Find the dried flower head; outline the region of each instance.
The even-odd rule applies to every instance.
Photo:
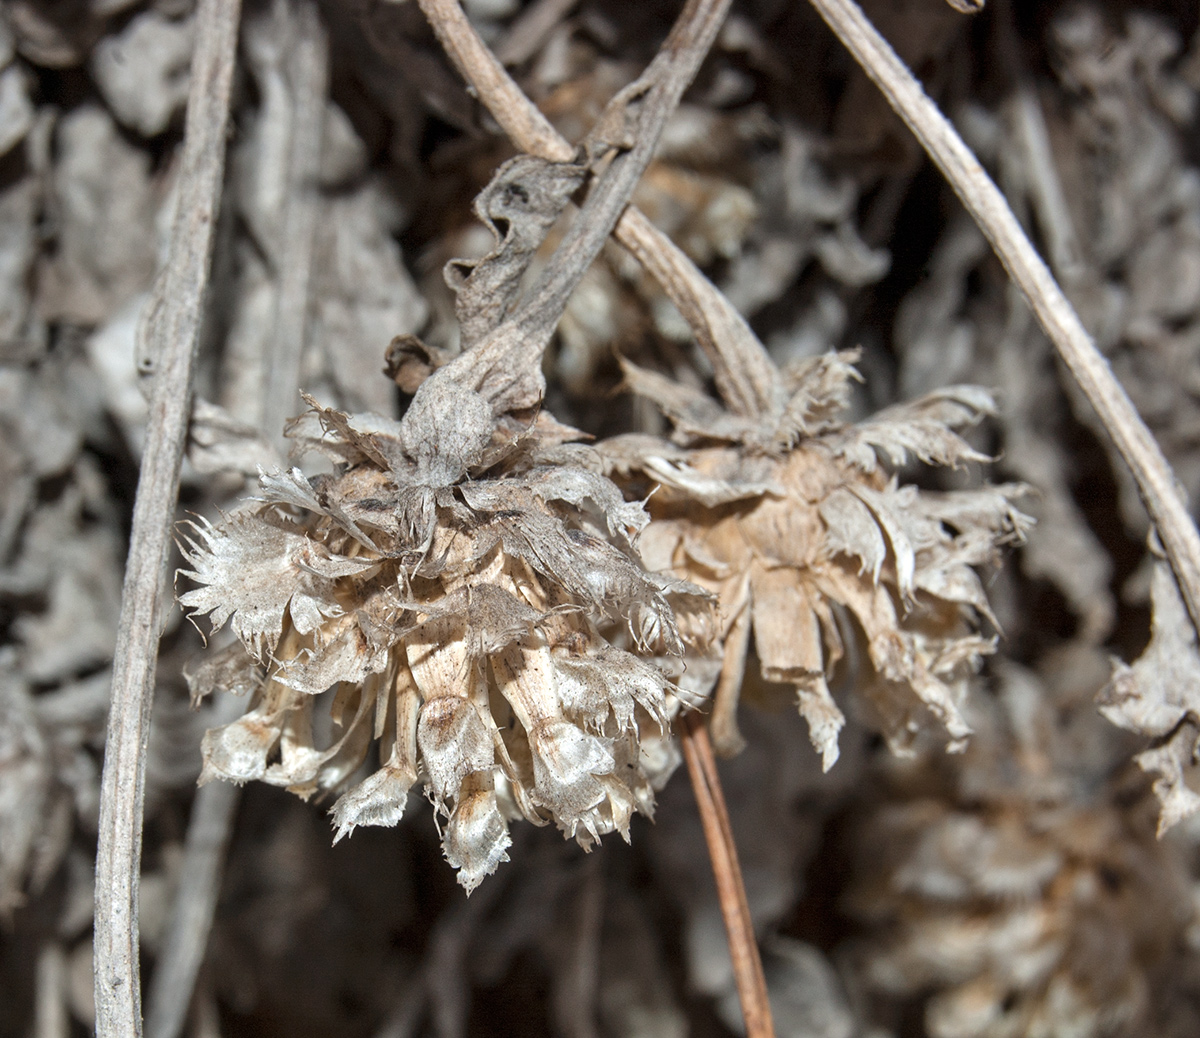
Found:
[[[632,813],[652,811],[654,789],[676,765],[668,728],[680,696],[658,668],[634,654],[683,655],[672,604],[707,610],[703,589],[644,571],[632,546],[649,517],[601,473],[602,461],[577,433],[538,411],[545,389],[539,361],[567,297],[591,258],[573,253],[574,275],[549,269],[523,309],[516,306],[526,266],[584,176],[582,167],[521,157],[503,165],[475,206],[497,243],[487,257],[448,264],[465,351],[453,359],[406,336],[394,343],[388,363],[398,382],[416,390],[403,420],[345,413],[316,405],[286,429],[301,449],[319,449],[334,461],[334,473],[307,479],[298,469],[262,473],[260,504],[217,525],[195,522],[184,552],[197,586],[180,600],[218,628],[229,620],[242,645],[217,655],[191,677],[194,695],[218,688],[253,691],[246,716],[205,736],[203,778],[261,779],[306,796],[348,784],[377,739],[381,767],[339,798],[332,811],[340,837],[361,824],[393,825],[401,818],[409,789],[419,781],[443,818],[443,849],[469,892],[506,857],[511,818],[554,823],[585,847],[613,829],[627,836]],[[331,717],[342,733],[330,746],[317,748],[313,698],[332,689]]]
[[[322,409],[292,422],[290,434],[324,450],[339,462],[335,474],[307,478],[297,469],[262,474],[263,503],[218,525],[195,522],[185,553],[198,587],[180,598],[196,614],[210,614],[214,630],[229,621],[242,644],[215,656],[191,677],[198,695],[214,688],[252,691],[252,706],[241,720],[209,732],[203,745],[205,778],[258,779],[307,795],[344,786],[361,766],[372,740],[379,740],[380,767],[338,800],[333,811],[340,838],[361,824],[395,824],[402,815],[408,790],[420,780],[445,822],[444,851],[469,891],[507,855],[509,819],[554,823],[585,846],[614,829],[627,836],[631,814],[652,811],[654,784],[665,779],[676,761],[666,741],[678,696],[657,668],[625,649],[678,655],[682,649],[667,595],[703,598],[701,590],[643,572],[632,554],[631,540],[648,520],[640,505],[626,503],[614,485],[590,469],[591,448],[564,443],[573,433],[541,415],[525,434],[479,442],[448,471],[445,454],[424,455],[472,424],[488,430],[492,416],[452,410],[435,438],[412,440],[410,424]],[[314,745],[314,697],[336,687],[330,710],[341,735],[325,749]],[[612,642],[601,632],[620,627]]]
[[[759,346],[756,386],[747,348],[716,376],[719,390],[733,405],[726,411],[705,394],[626,363],[626,378],[633,390],[655,400],[675,425],[677,446],[646,437],[624,437],[601,445],[614,470],[654,480],[663,488],[650,503],[653,524],[641,544],[647,567],[673,573],[714,592],[720,600],[719,656],[708,669],[717,688],[712,727],[718,749],[731,754],[742,747],[734,717],[752,632],[764,679],[792,684],[826,770],[836,761],[843,716],[827,685],[834,667],[861,637],[866,659],[855,685],[859,704],[896,750],[905,750],[932,714],[953,741],[970,733],[960,709],[967,674],[993,641],[976,633],[976,617],[993,619],[975,567],[994,561],[1000,544],[1019,538],[1029,522],[1011,503],[1024,488],[1012,485],[936,494],[901,484],[881,467],[879,453],[898,466],[911,458],[939,466],[984,459],[956,431],[992,412],[993,400],[987,391],[970,386],[949,387],[909,404],[896,405],[855,426],[835,418],[846,406],[854,354],[828,354],[777,370]]]
[[[1154,839],[1152,826],[1135,826],[1131,817],[1109,806],[1084,810],[1044,809],[1025,803],[979,810],[960,809],[935,801],[917,800],[879,812],[870,822],[870,862],[884,871],[858,895],[858,912],[885,925],[884,934],[867,954],[867,982],[893,995],[935,991],[926,1009],[926,1025],[932,1038],[1016,1038],[1028,1035],[1093,1036],[1146,1033],[1152,978],[1185,924],[1188,901],[1184,871]]]

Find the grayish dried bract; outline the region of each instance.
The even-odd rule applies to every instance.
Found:
[[[901,484],[882,469],[880,455],[898,466],[912,459],[942,467],[984,459],[958,432],[994,411],[990,394],[976,387],[951,387],[888,409],[859,425],[846,425],[836,418],[847,402],[855,355],[846,353],[803,360],[778,373],[774,407],[757,414],[731,414],[703,393],[626,363],[627,385],[657,402],[673,423],[685,450],[647,438],[620,438],[600,447],[615,471],[639,471],[662,488],[649,503],[654,523],[641,545],[649,569],[675,573],[716,593],[720,601],[719,660],[707,670],[716,686],[712,737],[726,755],[742,748],[734,714],[752,635],[764,679],[792,684],[826,770],[836,761],[844,717],[828,688],[834,668],[859,642],[865,650],[856,684],[858,704],[896,751],[906,750],[932,717],[956,744],[970,732],[961,711],[967,676],[993,642],[977,633],[977,618],[993,619],[976,568],[996,561],[999,545],[1020,539],[1029,522],[1012,503],[1025,489],[1017,484],[935,494]],[[731,356],[724,382],[737,389],[742,370]]]
[[[302,449],[320,449],[336,463],[332,474],[307,478],[297,469],[262,473],[260,504],[217,525],[192,523],[184,551],[197,586],[180,601],[219,628],[228,621],[245,649],[240,659],[223,653],[192,675],[193,690],[254,688],[247,715],[204,738],[204,779],[263,780],[307,796],[347,786],[378,739],[380,767],[339,798],[332,812],[340,838],[358,825],[398,823],[410,788],[420,780],[443,820],[443,850],[469,892],[507,856],[509,820],[552,821],[586,847],[613,829],[628,837],[631,814],[652,811],[654,793],[678,760],[665,744],[682,694],[643,655],[683,655],[673,605],[700,628],[709,597],[698,586],[644,572],[632,545],[649,518],[604,476],[598,452],[578,442],[582,435],[528,409],[540,402],[544,383],[537,367],[512,362],[511,352],[529,349],[529,337],[509,330],[508,309],[528,260],[579,181],[579,170],[519,158],[503,168],[480,200],[479,212],[497,232],[497,250],[473,267],[455,268],[467,350],[422,381],[402,422],[317,406],[287,429]],[[341,733],[331,746],[316,747],[314,697],[334,689],[330,712]]]
[[[23,901],[26,889],[36,894],[57,868],[71,838],[75,813],[72,792],[82,795],[94,807],[95,770],[86,768],[86,757],[66,740],[59,742],[56,732],[39,717],[39,708],[54,697],[35,697],[16,677],[15,660],[6,652],[0,659],[4,677],[0,679],[0,916],[6,916]]]
[[[1159,835],[1200,810],[1200,796],[1196,765],[1200,762],[1200,661],[1194,628],[1167,563],[1159,561],[1154,566],[1151,588],[1153,615],[1151,640],[1140,658],[1132,666],[1114,660],[1112,682],[1099,694],[1100,711],[1112,724],[1156,739],[1156,745],[1135,757],[1142,769],[1157,776],[1153,788],[1161,803]]]

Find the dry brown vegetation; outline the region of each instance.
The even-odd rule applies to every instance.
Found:
[[[0,1038],[288,1036],[813,1036],[817,1038],[1183,1037],[1200,1031],[1200,539],[1187,505],[1200,494],[1200,23],[1184,3],[868,1],[359,0],[1,0],[0,5]]]

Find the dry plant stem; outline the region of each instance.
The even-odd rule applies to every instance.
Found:
[[[182,867],[163,946],[158,958],[147,1000],[145,1031],[149,1038],[178,1038],[183,1032],[204,958],[220,889],[232,826],[241,797],[242,787],[226,782],[209,782],[197,791],[190,814]],[[227,696],[215,707],[214,725],[235,720],[247,708],[244,701]]]
[[[640,78],[622,89],[607,106],[597,125],[604,128],[610,119],[632,120],[637,134],[629,150],[618,152],[597,180],[579,214],[529,294],[529,299],[514,316],[513,321],[522,322],[540,313],[554,313],[555,326],[569,296],[615,226],[652,155],[667,119],[677,106],[716,37],[730,5],[730,0],[688,0],[665,42]],[[610,145],[599,139],[597,151],[603,153]]]
[[[535,54],[558,23],[564,19],[577,4],[579,0],[534,0],[514,21],[498,44],[496,50],[496,56],[504,66],[521,64]]]
[[[264,357],[266,387],[261,430],[268,440],[282,446],[282,428],[299,404],[298,390],[308,312],[308,294],[318,202],[317,184],[328,80],[328,43],[314,0],[300,0],[287,4],[296,35],[285,62],[292,100],[290,153],[288,161],[286,197],[278,255],[277,285],[271,335]]]
[[[319,198],[317,188],[328,79],[328,41],[313,0],[280,0],[295,39],[285,63],[292,105],[284,210],[276,256],[276,285],[272,331],[263,359],[265,388],[260,428],[267,441],[283,445],[282,428],[297,402],[308,309],[309,286]],[[165,941],[149,992],[145,1029],[150,1038],[178,1038],[186,1024],[196,980],[203,962],[220,889],[231,828],[241,797],[241,786],[215,781],[198,789],[190,816],[183,865]],[[235,720],[245,706],[233,700],[229,716],[215,719],[218,723]]]
[[[572,293],[613,230],[653,152],[670,113],[675,109],[716,37],[731,0],[688,0],[665,42],[643,74],[612,98],[597,123],[600,135],[591,137],[584,152],[591,161],[613,156],[596,179],[581,210],[520,307],[481,342],[472,347],[469,362],[476,378],[485,373],[493,380],[493,392],[528,406],[541,402],[521,395],[523,383],[538,367]],[[425,0],[430,9],[444,0]],[[620,141],[606,139],[611,131]]]
[[[602,860],[599,855],[592,855],[585,861],[581,882],[573,900],[574,922],[571,945],[562,952],[571,961],[567,980],[555,986],[552,995],[553,1016],[559,1032],[567,1038],[597,1038],[596,1010],[600,969],[599,959],[605,890]]]
[[[66,956],[60,944],[51,940],[41,950],[38,956],[36,970],[36,991],[32,1037],[37,1038],[68,1038],[71,1033],[71,1024],[66,1002],[67,976]]]
[[[707,728],[699,715],[689,714],[681,718],[681,744],[700,815],[714,873],[721,910],[727,932],[735,978],[748,1038],[774,1038],[774,1029],[768,994],[724,797]]]
[[[195,355],[209,274],[214,230],[223,177],[230,94],[235,62],[240,0],[199,0],[176,215],[165,272],[159,283],[161,305],[151,334],[159,368],[154,384],[147,434],[134,511],[113,670],[111,702],[102,782],[95,912],[95,979],[97,1038],[132,1038],[141,1034],[141,1003],[138,934],[138,899],[146,751],[161,619],[159,602],[166,575],[181,460],[186,438]]]
[[[1194,625],[1200,630],[1200,536],[1189,514],[1173,472],[1155,440],[1048,269],[1028,239],[1006,201],[965,143],[853,0],[810,0],[925,148],[978,223],[1101,420],[1131,470],[1173,570]]]
[[[1045,236],[1052,270],[1070,288],[1083,274],[1082,255],[1062,184],[1053,156],[1049,133],[1036,87],[1028,73],[1013,21],[1011,0],[1003,0],[995,7],[998,29],[1000,54],[1014,83],[1012,118],[1021,147],[1030,195],[1040,228]]]
[[[744,318],[689,258],[635,206],[626,207],[616,226],[615,235],[660,285],[685,319],[712,363],[723,398],[735,413],[756,416],[773,411],[776,376],[774,366]],[[457,0],[420,0],[421,7],[453,62],[512,141],[520,150],[551,161],[564,162],[572,160],[577,150],[559,134],[523,92],[476,33]]]
[[[224,863],[234,816],[241,797],[241,787],[225,782],[209,782],[197,792],[188,827],[184,864],[180,877],[180,889],[169,922],[166,938],[148,995],[145,1031],[149,1038],[176,1038],[183,1033],[197,976],[204,959],[221,884]]]
[[[424,990],[429,1004],[431,1029],[438,1038],[465,1038],[470,1002],[468,956],[480,924],[508,887],[503,877],[493,877],[493,882],[482,884],[471,897],[440,917],[429,940],[423,971]]]

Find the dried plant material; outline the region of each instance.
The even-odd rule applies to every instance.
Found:
[[[168,611],[150,725],[137,928],[93,913],[101,758],[130,759],[123,736],[105,743],[117,594],[146,441],[161,434],[147,392],[165,376],[162,356],[136,328],[155,325],[150,271],[164,256],[180,178],[188,38],[206,9],[187,0],[0,0],[0,1033],[113,1036],[110,983],[97,1017],[92,964],[139,948],[151,978],[145,1033],[211,1037],[230,1022],[289,1035],[682,1034],[738,1030],[740,1003],[706,843],[684,776],[654,788],[682,759],[635,696],[644,665],[671,700],[716,690],[746,749],[719,766],[748,905],[779,1032],[837,1036],[1048,1031],[1187,1038],[1200,1032],[1195,646],[1169,582],[1144,563],[1146,516],[1101,427],[1056,367],[1059,363],[980,233],[807,4],[740,7],[723,27],[636,182],[578,214],[656,120],[644,120],[647,78],[619,96],[653,58],[671,20],[706,4],[539,0],[512,4],[422,0],[456,30],[445,55],[418,5],[263,1],[244,12],[194,403],[180,389],[162,404],[188,417],[182,496],[173,517],[245,544],[243,580],[218,599],[236,608],[208,652],[200,630]],[[995,177],[1193,496],[1196,485],[1193,135],[1200,43],[1182,11],[1054,2],[969,20],[943,0],[864,0],[865,9]],[[880,681],[854,610],[825,597],[843,657],[814,623],[825,683],[844,717],[836,769],[809,750],[795,682],[763,680],[763,651],[779,669],[812,625],[800,591],[824,595],[794,558],[792,516],[810,517],[821,565],[878,589],[924,659],[929,629],[946,645],[993,633],[990,620],[917,586],[940,565],[918,543],[926,522],[957,543],[936,492],[1011,479],[1035,487],[1019,504],[1038,521],[1000,565],[972,566],[1004,634],[975,675],[966,660],[943,681],[970,732],[964,753],[906,683],[888,687],[917,729],[897,759],[878,738]],[[543,776],[495,676],[522,638],[545,638],[557,702],[571,726],[616,751],[632,739],[586,725],[606,702],[615,732],[632,708],[641,775],[651,780],[655,817],[587,854],[555,826],[516,825],[500,744],[527,791]],[[651,571],[685,647],[637,646],[625,608],[531,604],[504,540],[474,564],[440,551],[439,529],[468,529],[476,550],[481,517],[538,527],[561,551],[542,560],[587,582],[594,558],[549,530],[582,531],[644,570],[620,529],[644,524],[637,552],[687,526],[692,555]],[[319,776],[307,803],[258,781],[196,791],[204,731],[277,699],[291,711],[265,768]],[[397,706],[359,659],[398,629],[397,672],[436,685],[441,654],[484,660],[486,740],[445,695],[406,699],[414,776],[389,768]],[[712,594],[733,584],[742,544],[701,538],[754,517],[745,599],[731,618],[670,582],[695,572]],[[320,401],[292,430],[296,447],[335,455],[305,460],[295,478],[262,414],[270,374],[293,415],[298,384]],[[376,777],[375,822],[332,846],[328,809]],[[409,427],[434,443],[392,476],[389,421],[419,395]],[[425,543],[424,504],[371,504],[425,484],[436,536],[403,559],[378,519]],[[511,862],[465,900],[444,864],[448,849],[462,875],[502,845]],[[468,204],[510,151],[563,165],[514,165],[481,200],[483,224]],[[361,605],[386,569],[404,607],[382,616]],[[564,177],[542,216],[522,210],[518,189]],[[453,563],[471,594],[403,572]],[[860,386],[827,352],[861,344]],[[918,469],[920,454],[959,456],[959,472]],[[614,394],[624,356],[640,398]],[[408,790],[451,789],[437,812]],[[312,697],[279,679],[312,687],[367,671]],[[599,639],[576,656],[552,637]],[[262,663],[233,634],[270,645]]]
[[[1175,573],[1195,625],[1200,628],[1200,533],[1187,511],[1176,478],[1162,450],[1047,267],[1034,248],[1007,203],[955,129],[923,91],[921,85],[852,0],[811,0],[814,6],[875,82],[950,182],[989,240],[1104,426],[1131,471]]]
[[[829,145],[796,123],[786,120],[777,129],[779,147],[756,159],[754,183],[761,214],[721,283],[722,290],[740,311],[752,316],[780,297],[814,263],[837,285],[856,290],[880,280],[890,268],[890,257],[886,249],[871,248],[861,237],[855,222],[861,201],[857,186],[851,179],[834,177],[820,155]],[[815,343],[806,340],[803,317],[798,324],[771,337],[771,349],[781,363],[823,352],[840,337],[836,334],[823,336]]]
[[[56,781],[54,761],[45,735],[38,726],[32,696],[18,682],[7,676],[0,685],[0,913],[8,914],[21,900],[27,881],[35,892],[49,877],[58,862],[70,833],[71,809],[69,798],[64,801]],[[11,658],[5,661],[7,672],[14,662]]]
[[[12,366],[0,370],[0,433],[7,447],[8,481],[3,498],[5,541],[0,566],[0,601],[10,610],[22,602],[7,638],[17,648],[21,674],[28,683],[49,688],[110,662],[115,642],[114,614],[119,600],[119,571],[121,548],[117,532],[94,518],[103,493],[98,474],[81,452],[88,407],[74,382],[82,374],[77,366],[46,361],[35,380],[31,373]],[[61,481],[59,491],[37,505],[36,487],[51,479]]]
[[[98,44],[92,55],[91,68],[107,104],[122,124],[147,138],[162,132],[176,113],[181,110],[187,95],[189,67],[194,36],[193,18],[172,20],[152,10],[135,16],[119,35],[107,37]]]
[[[601,461],[552,420],[518,417],[541,401],[541,372],[522,367],[545,347],[549,329],[603,239],[590,229],[563,242],[574,267],[552,262],[513,317],[520,280],[535,250],[583,177],[581,168],[519,158],[503,166],[479,200],[476,211],[494,233],[496,248],[479,262],[451,264],[446,275],[457,289],[465,352],[422,381],[402,422],[320,408],[291,424],[290,435],[339,462],[334,476],[308,480],[298,469],[262,475],[266,506],[217,526],[195,525],[185,553],[198,586],[180,600],[219,627],[229,620],[250,656],[266,667],[261,689],[244,719],[208,733],[203,778],[262,779],[306,795],[343,786],[359,767],[373,738],[383,739],[380,769],[341,797],[332,812],[341,837],[362,824],[396,824],[411,786],[421,778],[445,825],[442,848],[469,892],[507,856],[509,818],[550,821],[586,847],[614,829],[626,836],[633,812],[651,810],[661,754],[642,747],[667,738],[678,699],[658,670],[605,640],[598,625],[623,625],[639,652],[678,655],[683,649],[667,595],[705,607],[703,590],[642,572],[632,557],[632,541],[648,517],[596,471]],[[312,698],[337,685],[332,715],[344,734],[326,750],[312,744]],[[601,184],[585,206],[580,221],[608,199]],[[619,173],[606,184],[628,194],[634,181]]]
[[[836,418],[847,402],[854,354],[817,357],[779,374],[775,409],[759,416],[736,417],[699,392],[625,364],[629,387],[658,403],[690,449],[682,462],[650,441],[627,442],[619,452],[602,445],[615,468],[636,468],[663,488],[650,500],[654,522],[642,545],[647,565],[685,578],[716,593],[720,602],[722,662],[713,717],[715,744],[727,755],[742,748],[734,716],[752,634],[764,679],[792,684],[826,770],[836,761],[844,717],[828,687],[835,667],[862,636],[865,653],[856,702],[900,752],[934,719],[954,743],[970,733],[961,711],[966,678],[992,644],[973,629],[991,613],[976,568],[993,563],[1000,545],[1021,538],[1028,522],[1011,502],[1024,488],[1009,486],[936,494],[901,485],[879,463],[879,454],[898,466],[911,459],[949,467],[982,458],[957,432],[993,411],[990,395],[973,387],[955,387],[882,412],[860,425],[846,426]]]
[[[0,71],[0,155],[6,154],[22,140],[33,126],[34,108],[29,96],[29,81],[27,73],[19,64],[10,64]]]
[[[0,359],[9,360],[28,357],[39,353],[36,329],[31,312],[29,287],[30,273],[36,263],[38,239],[37,222],[41,199],[41,186],[37,178],[30,176],[17,182],[0,193]]]
[[[1060,446],[1064,409],[1049,343],[1037,328],[1026,304],[990,264],[985,239],[965,213],[949,225],[931,260],[928,278],[906,297],[896,316],[895,343],[901,358],[900,383],[906,396],[931,392],[947,380],[969,380],[996,386],[1006,406],[997,418],[1002,437],[1001,462],[1003,470],[1036,488],[1023,505],[1037,521],[1037,534],[1029,539],[1019,557],[1021,569],[1031,577],[1051,580],[1061,591],[1080,620],[1080,637],[1097,642],[1109,634],[1117,607],[1110,589],[1113,564],[1071,492],[1071,459]],[[969,294],[969,279],[976,279],[981,288]]]
[[[1172,63],[1182,48],[1177,33],[1146,13],[1129,12],[1122,22],[1109,23],[1092,7],[1077,7],[1063,13],[1054,23],[1049,39],[1060,83],[1059,101],[1047,109],[1054,158],[1064,182],[1065,214],[1075,232],[1080,263],[1071,295],[1084,321],[1109,354],[1115,372],[1158,439],[1191,498],[1200,490],[1200,476],[1189,447],[1196,419],[1194,397],[1188,387],[1200,343],[1200,300],[1187,273],[1199,256],[1196,229],[1200,206],[1191,187],[1193,172],[1185,162],[1186,130],[1196,108],[1196,92]],[[1133,486],[1122,480],[1122,514],[1130,528],[1141,533],[1146,523]]]
[[[707,727],[697,717],[684,719],[681,743],[695,795],[718,893],[718,899],[726,932],[734,982],[747,1038],[774,1038],[775,1031],[770,1001],[731,824]]]
[[[873,942],[859,946],[868,985],[894,995],[931,991],[925,1010],[926,1030],[934,1038],[973,1038],[1064,1033],[1093,1036],[1174,1033],[1173,1008],[1155,997],[1171,970],[1186,970],[1191,953],[1175,942],[1194,922],[1194,907],[1185,891],[1190,881],[1178,846],[1156,840],[1145,797],[1114,782],[1105,765],[1119,758],[1121,750],[1095,730],[1095,716],[1075,709],[1076,693],[1044,686],[1031,673],[1006,666],[992,708],[974,716],[981,735],[953,766],[949,791],[927,772],[898,777],[902,799],[869,809],[858,835],[863,871],[852,893],[851,910],[881,927]],[[1070,681],[1070,662],[1064,661],[1063,677]]]
[[[153,276],[156,257],[155,215],[158,200],[151,177],[149,156],[125,142],[109,115],[99,107],[80,107],[61,120],[55,130],[61,155],[52,178],[58,245],[55,259],[43,261],[38,283],[38,308],[44,320],[63,320],[82,325],[100,324],[133,295],[147,288]]]
[[[223,180],[225,148],[240,9],[239,0],[202,0],[198,13],[178,193],[167,260],[146,317],[144,363],[153,380],[150,409],[155,418],[148,431],[130,535],[112,679],[112,702],[107,733],[97,856],[95,916],[95,993],[97,1034],[136,1038],[140,1033],[140,958],[137,919],[149,717],[153,701],[161,617],[159,596],[170,547],[171,520],[178,493],[203,308],[209,281],[215,224]]]
[[[935,987],[926,1012],[926,1027],[933,1038],[970,1038],[1071,1033],[1086,1036],[1142,1033],[1151,1014],[1151,977],[1170,949],[1170,935],[1186,902],[1170,854],[1148,834],[1129,831],[1115,812],[1059,812],[1043,821],[1020,811],[955,812],[933,803],[917,801],[881,814],[873,821],[873,853],[885,859],[879,894],[870,911],[897,921],[894,938],[870,953],[867,974],[873,984],[897,994]]]
[[[852,1038],[859,1031],[834,968],[820,951],[811,945],[785,937],[775,936],[766,943],[764,967],[778,1032],[787,1035],[810,1035],[814,1038]],[[721,1014],[731,1028],[736,1027],[739,1015],[735,1007],[724,1004]]]
[[[348,407],[388,414],[393,406],[387,381],[379,377],[384,349],[395,335],[420,332],[426,322],[429,309],[405,267],[398,244],[389,232],[387,202],[377,184],[366,184],[354,192],[330,198],[320,213],[314,248],[313,295],[315,305],[309,335],[312,348],[318,351],[340,397]]]
[[[1200,655],[1196,647],[1196,634],[1169,569],[1162,561],[1154,565],[1151,589],[1153,620],[1151,641],[1142,655],[1132,666],[1119,661],[1114,663],[1112,681],[1099,695],[1100,712],[1115,725],[1157,740],[1155,748],[1143,752],[1135,758],[1143,770],[1158,776],[1153,787],[1162,805],[1159,826],[1160,835],[1200,809],[1200,795],[1194,789],[1197,748],[1200,743]]]
[[[587,447],[565,445],[552,426],[494,428],[490,413],[465,406],[476,395],[460,383],[441,383],[442,401],[399,422],[318,409],[292,427],[299,434],[316,418],[325,432],[314,442],[343,462],[334,476],[306,478],[297,470],[263,475],[264,506],[214,527],[196,526],[185,551],[197,587],[180,598],[196,614],[209,614],[215,629],[229,621],[250,656],[266,668],[246,718],[209,733],[205,741],[205,778],[260,779],[304,795],[345,787],[377,738],[381,767],[340,798],[333,811],[339,837],[364,824],[394,825],[403,813],[407,791],[420,780],[445,823],[442,847],[469,892],[507,856],[509,820],[551,821],[585,847],[614,829],[627,837],[630,816],[652,810],[654,788],[668,776],[652,766],[679,702],[677,691],[650,665],[605,639],[601,631],[620,623],[640,651],[677,653],[682,649],[667,595],[703,602],[701,590],[643,573],[630,555],[630,539],[648,520],[639,506],[625,503]],[[313,745],[313,697],[337,685],[333,716],[344,732],[331,747]],[[428,431],[424,423],[440,412],[458,423]]]
[[[765,135],[763,120],[754,112],[716,113],[682,105],[665,124],[661,145],[634,192],[633,200],[649,220],[697,264],[737,258],[759,213],[758,201],[740,180],[741,152]],[[588,395],[598,373],[611,363],[612,351],[633,352],[643,348],[649,320],[657,334],[676,341],[687,341],[692,333],[656,280],[622,250],[610,242],[570,298],[557,331],[556,372],[571,393]],[[553,123],[569,118],[563,132],[579,131],[580,112],[598,111],[627,75],[626,62],[606,61],[586,50],[580,57],[579,75],[547,97],[542,106]],[[432,271],[421,288],[435,303],[435,322],[429,333],[436,343],[456,344],[458,326],[451,327],[450,309]],[[480,250],[477,226],[454,230],[439,243],[438,253],[446,258]],[[560,233],[549,233],[530,269],[539,272],[559,242]],[[720,175],[709,171],[732,166],[736,172]]]

